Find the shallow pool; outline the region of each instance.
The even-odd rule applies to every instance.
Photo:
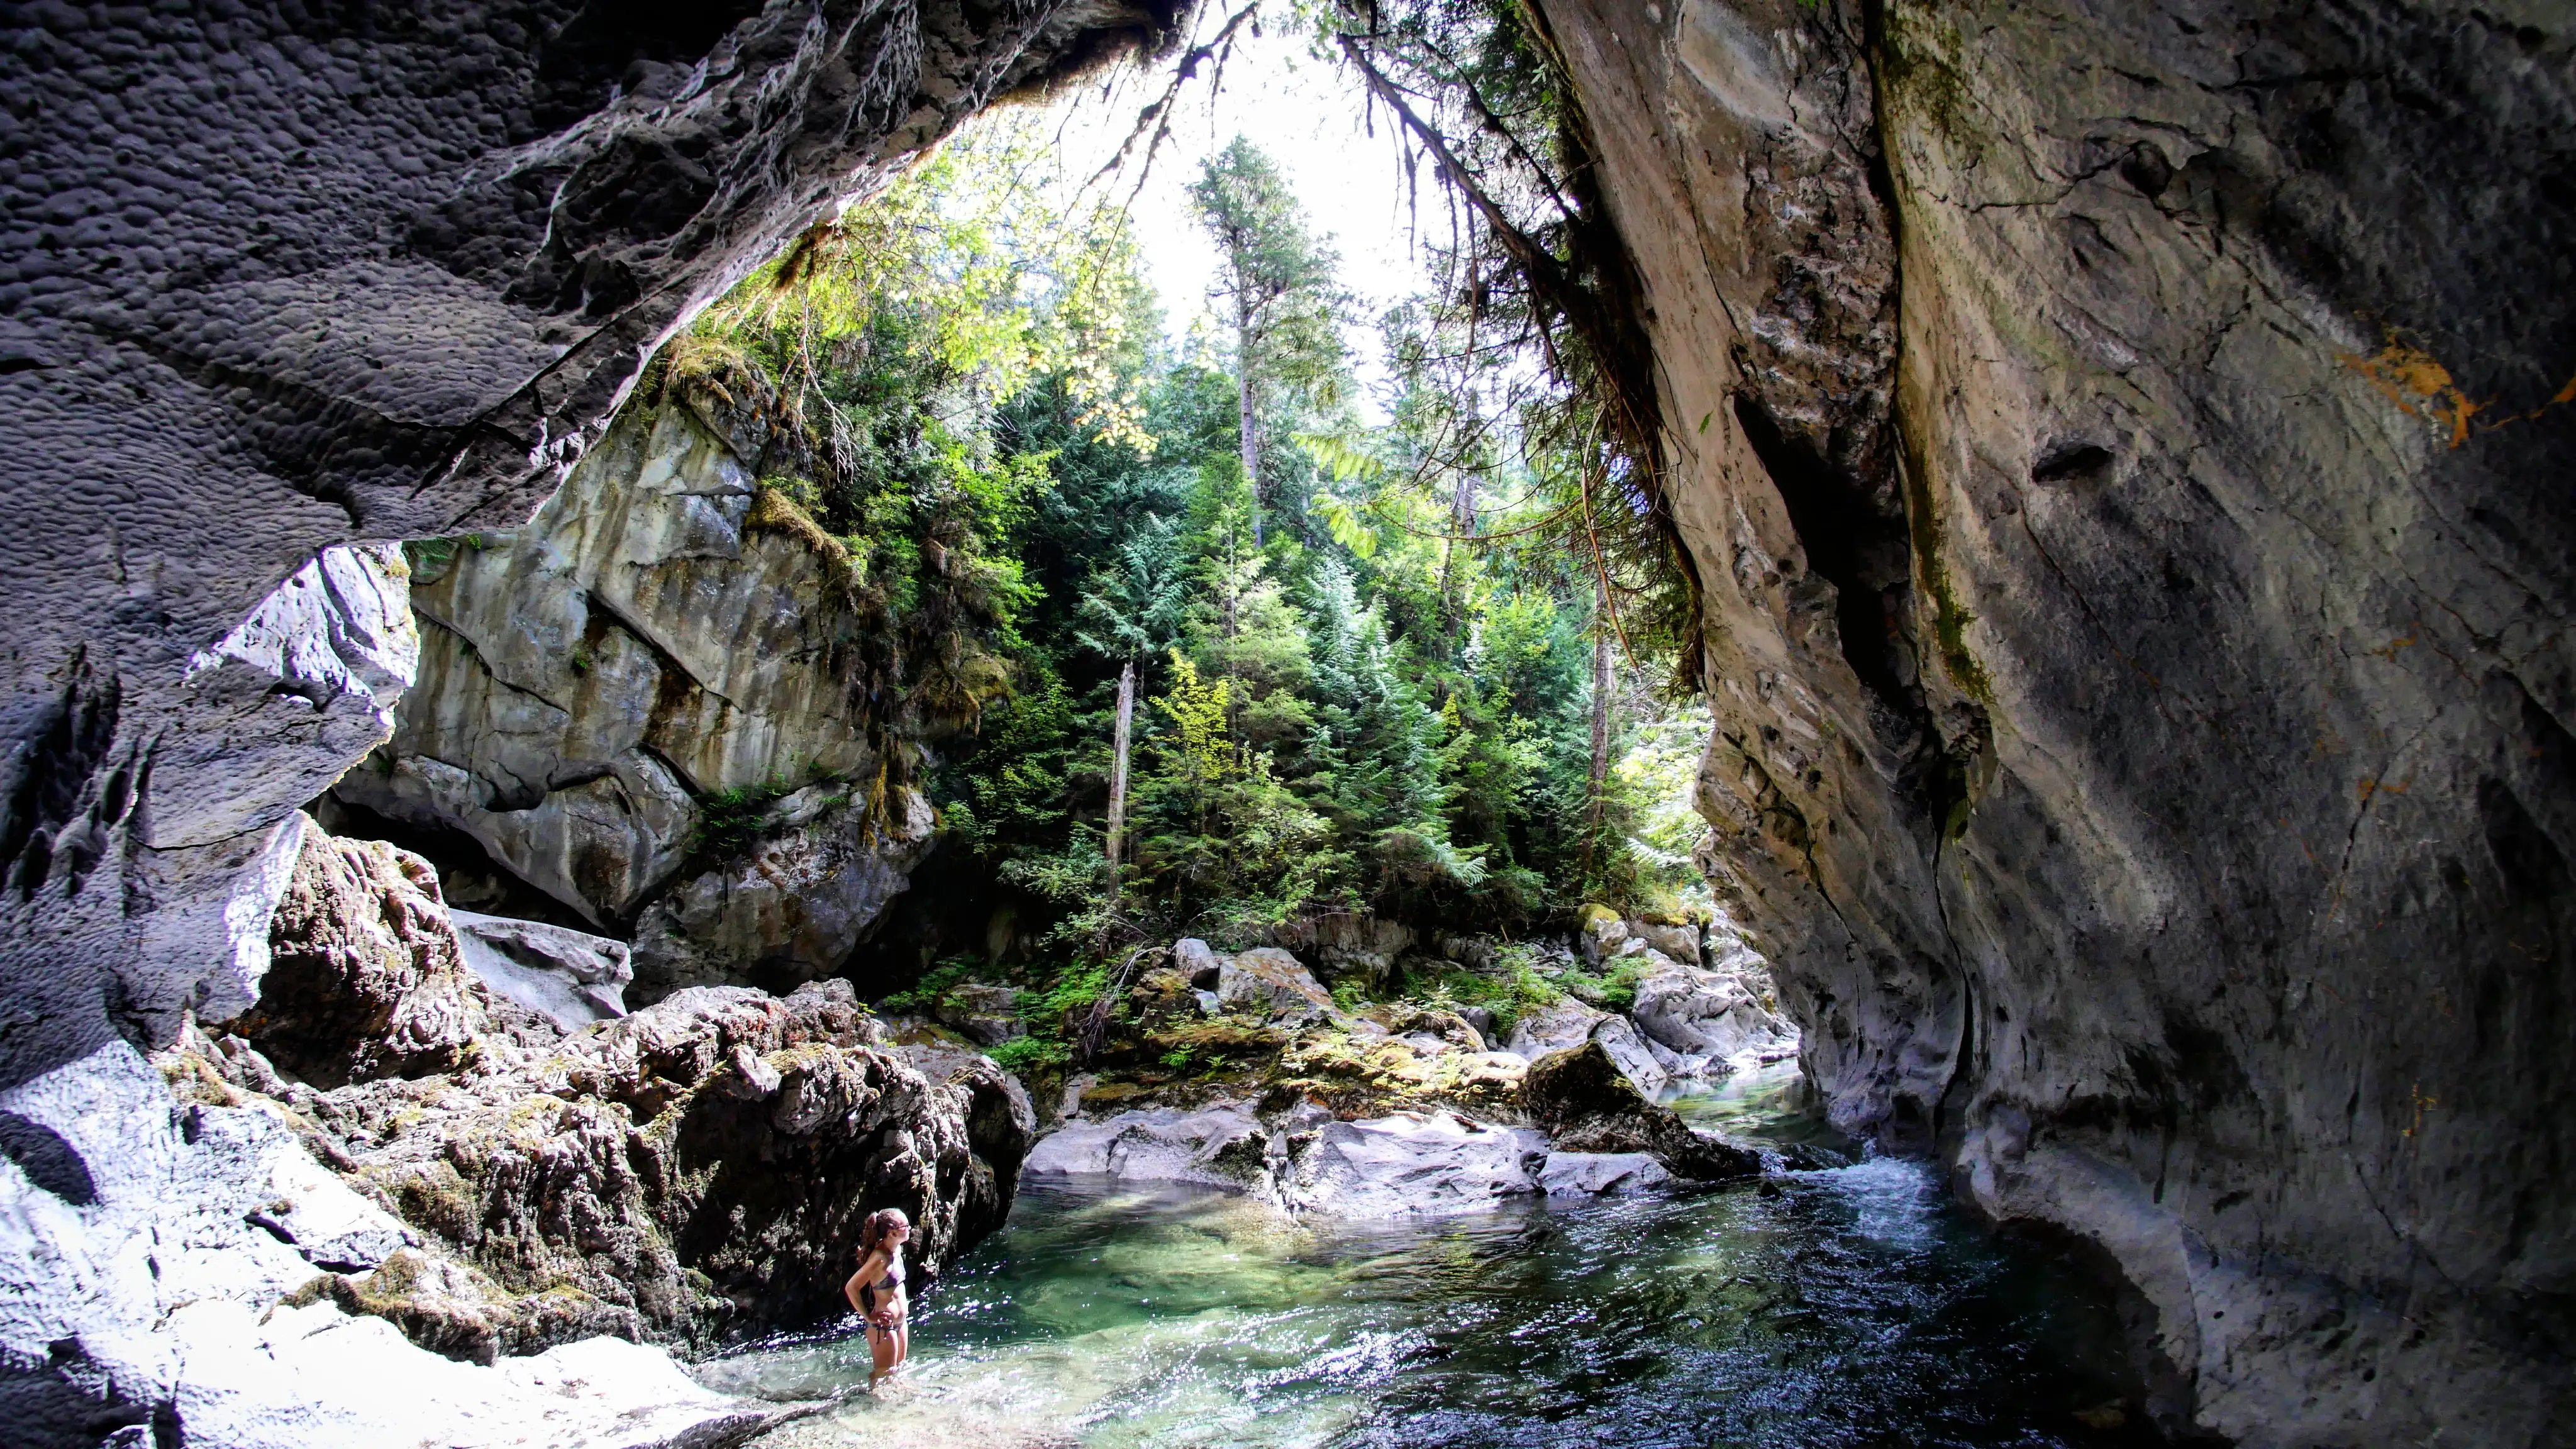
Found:
[[[781,1398],[840,1398],[832,1412],[773,1433],[764,1445],[1009,1446],[1330,1446],[2109,1445],[2155,1442],[2121,1411],[2117,1328],[2107,1303],[2058,1262],[1996,1238],[1961,1216],[1918,1164],[1879,1159],[1719,1189],[1385,1225],[1293,1223],[1268,1210],[1222,1194],[1024,1189],[1007,1226],[916,1304],[913,1363],[903,1379],[870,1398],[865,1343],[855,1332],[771,1343],[701,1366],[711,1386]],[[1686,1114],[1744,1136],[1814,1148],[1831,1136],[1785,1105],[1783,1070],[1677,1101]]]

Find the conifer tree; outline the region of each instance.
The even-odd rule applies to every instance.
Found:
[[[1285,182],[1265,153],[1239,136],[1206,163],[1191,190],[1200,218],[1223,252],[1219,291],[1232,308],[1235,329],[1240,466],[1253,498],[1253,541],[1261,547],[1266,496],[1261,456],[1264,402],[1290,400],[1328,406],[1339,398],[1345,358],[1338,327],[1341,296],[1334,278],[1338,260],[1330,244],[1311,235]]]

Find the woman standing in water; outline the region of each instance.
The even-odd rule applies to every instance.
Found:
[[[900,1209],[888,1208],[872,1213],[862,1224],[859,1267],[845,1285],[845,1296],[865,1323],[872,1354],[871,1390],[903,1363],[908,1355],[908,1303],[904,1287],[905,1270],[901,1250],[911,1234],[908,1219]]]

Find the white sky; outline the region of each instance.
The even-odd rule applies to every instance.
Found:
[[[1357,298],[1357,322],[1348,337],[1361,380],[1362,412],[1380,421],[1375,394],[1385,372],[1374,322],[1384,309],[1420,288],[1423,264],[1412,248],[1408,191],[1397,146],[1382,116],[1373,137],[1363,129],[1362,94],[1339,68],[1308,53],[1305,39],[1276,31],[1258,38],[1245,29],[1214,91],[1205,65],[1177,102],[1170,132],[1130,210],[1148,279],[1158,293],[1168,337],[1178,344],[1209,314],[1208,292],[1219,261],[1215,246],[1193,214],[1186,192],[1204,159],[1241,133],[1272,157],[1293,189],[1313,230],[1331,237],[1342,258],[1341,281]],[[1170,67],[1167,62],[1146,70],[1121,67],[1104,102],[1102,82],[1094,82],[1063,98],[1062,152],[1069,175],[1091,176],[1128,134],[1141,107],[1160,94]],[[1436,183],[1426,167],[1421,177],[1419,220],[1444,239],[1448,221]],[[1212,34],[1225,12],[1203,6],[1202,34]],[[1137,185],[1132,175],[1114,181],[1119,196]]]

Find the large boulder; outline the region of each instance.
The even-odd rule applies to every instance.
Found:
[[[1345,1219],[1382,1218],[1493,1207],[1507,1199],[1537,1192],[1550,1149],[1547,1137],[1528,1128],[1488,1125],[1445,1112],[1403,1113],[1370,1121],[1325,1123],[1296,1159],[1293,1172],[1282,1185],[1283,1199],[1295,1210]]]
[[[1374,982],[1386,980],[1398,958],[1416,945],[1417,933],[1406,924],[1367,913],[1343,912],[1294,918],[1270,931],[1270,944],[1298,953],[1336,981],[1346,975]]]
[[[391,1318],[430,1346],[471,1357],[523,1351],[597,1331],[708,1346],[753,1332],[816,1322],[839,1312],[838,1280],[855,1253],[859,1220],[877,1207],[902,1207],[917,1225],[908,1261],[933,1275],[963,1246],[995,1228],[1006,1214],[1032,1127],[1025,1096],[985,1058],[962,1055],[933,1076],[888,1047],[843,982],[811,984],[785,1000],[742,988],[695,988],[539,1052],[490,1044],[473,1068],[445,1077],[365,1083],[290,1099],[336,1157],[445,1255],[393,1260],[338,1290],[346,1306]]]
[[[1515,1022],[1506,1042],[1506,1049],[1532,1061],[1551,1053],[1575,1047],[1589,1039],[1595,1026],[1609,1015],[1568,995],[1521,1014]]]
[[[1100,1122],[1073,1121],[1038,1142],[1026,1160],[1024,1172],[1028,1178],[1098,1178],[1217,1187],[1268,1194],[1271,1184],[1270,1131],[1249,1113],[1236,1108],[1217,1107],[1188,1112],[1165,1109],[1124,1112]]]
[[[648,1002],[684,985],[749,984],[781,992],[837,969],[908,881],[936,827],[930,803],[902,780],[919,739],[949,723],[925,718],[880,719],[852,678],[863,669],[845,552],[756,482],[771,430],[754,398],[726,401],[695,385],[672,387],[659,406],[631,409],[528,525],[417,551],[411,605],[432,627],[393,739],[335,788],[339,800],[405,826],[465,837],[504,872],[600,928],[633,928],[636,1000]]]
[[[1294,955],[1278,947],[1258,947],[1218,959],[1219,971],[1215,992],[1221,1004],[1230,1009],[1248,1009],[1275,1020],[1303,1024],[1329,1019],[1339,1014],[1331,997]]]
[[[890,789],[878,815],[843,787],[809,786],[783,799],[761,817],[752,841],[734,858],[674,885],[646,908],[636,926],[634,994],[647,1002],[687,985],[751,985],[780,993],[833,972],[847,960],[895,897],[909,886],[909,873],[932,848],[936,814],[928,799],[910,786]]]
[[[441,900],[436,872],[424,859],[381,842],[335,839],[308,825],[307,842],[271,923],[268,968],[256,1004],[232,1023],[232,1030],[285,1069],[324,1089],[382,1075],[415,1076],[455,1069],[474,1057],[480,1036],[493,1029],[486,996],[466,964]]]
[[[1024,1091],[980,1054],[889,1047],[844,980],[810,984],[784,1000],[747,988],[689,988],[652,1008],[575,1032],[504,1033],[515,1009],[467,973],[425,864],[378,843],[337,841],[317,836],[277,922],[273,951],[293,995],[236,1023],[252,1035],[189,1040],[164,1069],[188,1096],[222,1108],[268,1104],[347,1185],[339,1195],[282,1192],[267,1213],[269,1232],[333,1274],[319,1289],[348,1311],[387,1318],[425,1348],[484,1361],[602,1332],[702,1346],[838,1313],[837,1271],[855,1252],[858,1219],[879,1206],[902,1206],[918,1225],[908,1259],[928,1275],[1005,1217],[1034,1124]],[[401,1221],[351,1211],[350,1188]],[[296,1081],[278,1073],[256,1043],[283,1051]],[[416,1012],[406,992],[436,1005]]]
[[[1531,1119],[1546,1130],[1557,1149],[1564,1152],[1649,1154],[1675,1176],[1706,1181],[1758,1174],[1763,1169],[1759,1154],[1692,1130],[1670,1109],[1655,1105],[1643,1097],[1598,1039],[1535,1061],[1523,1079],[1520,1105]]]
[[[1677,1074],[1724,1074],[1732,1063],[1780,1058],[1796,1050],[1797,1032],[1757,993],[1768,979],[1671,963],[1658,957],[1660,965],[1637,983],[1629,1016],[1645,1037],[1674,1055]]]
[[[459,911],[451,906],[446,914],[456,929],[463,962],[490,991],[540,1014],[566,1030],[625,1015],[624,989],[634,975],[627,943],[545,923]]]

